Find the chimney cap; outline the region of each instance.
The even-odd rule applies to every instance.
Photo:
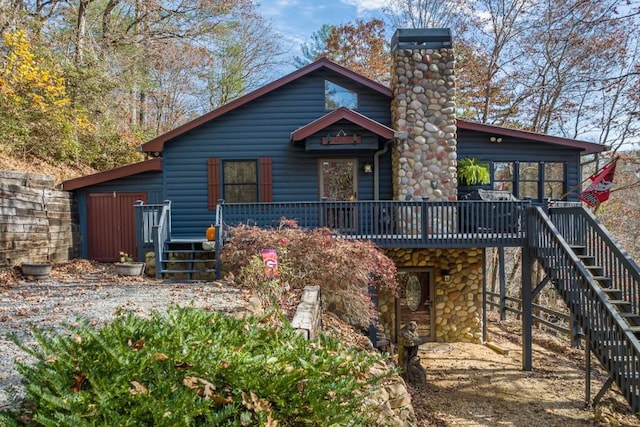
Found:
[[[452,41],[451,30],[448,28],[430,28],[426,29],[397,29],[392,38],[391,43],[392,52],[399,49],[431,49],[452,48]]]

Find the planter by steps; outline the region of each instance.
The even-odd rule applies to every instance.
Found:
[[[21,266],[22,275],[29,279],[34,279],[36,280],[48,278],[51,271],[51,267],[52,267],[50,263],[22,263]]]
[[[115,263],[115,269],[118,275],[125,276],[141,276],[144,271],[145,263],[141,262],[131,262],[129,263]]]

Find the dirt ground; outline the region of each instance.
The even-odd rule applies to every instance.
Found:
[[[488,322],[490,341],[506,352],[502,354],[486,346],[460,343],[427,343],[420,346],[420,358],[427,371],[427,385],[420,387],[411,387],[415,412],[421,426],[530,426],[535,427],[558,426],[566,427],[579,426],[640,426],[640,419],[633,414],[625,400],[615,386],[606,393],[597,409],[585,409],[585,397],[584,350],[568,347],[568,340],[537,330],[534,335],[533,371],[529,372],[522,371],[522,354],[520,342],[520,323],[514,320],[500,321],[495,313],[490,313]],[[607,379],[592,357],[591,400]]]
[[[427,384],[419,387],[409,386],[419,426],[525,426],[535,427],[558,426],[640,426],[640,419],[631,413],[626,401],[614,388],[606,393],[599,410],[585,410],[584,350],[569,348],[568,340],[538,331],[534,334],[533,372],[526,372],[521,370],[520,323],[514,320],[501,322],[490,312],[488,321],[490,341],[506,351],[503,355],[486,346],[462,343],[428,343],[421,345],[419,355],[427,372]],[[79,315],[99,321],[122,309],[143,313],[172,304],[194,304],[209,309],[232,311],[247,304],[247,295],[236,288],[212,284],[170,284],[144,278],[122,279],[112,273],[107,265],[80,261],[53,268],[52,279],[31,285],[12,270],[0,269],[0,408],[6,405],[7,392],[18,381],[10,364],[21,354],[3,335],[10,332],[27,337],[28,323],[32,321],[41,326],[53,325]],[[594,365],[591,388],[593,397],[606,380],[606,376]]]

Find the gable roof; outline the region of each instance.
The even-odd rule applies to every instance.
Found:
[[[602,144],[566,138],[558,137],[549,135],[519,130],[457,119],[456,122],[458,129],[462,129],[481,132],[490,133],[500,136],[508,136],[533,141],[574,148],[578,149],[588,154],[606,151],[610,148]]]
[[[322,68],[327,69],[368,88],[390,98],[392,97],[392,91],[387,87],[339,65],[326,58],[322,58],[314,62],[266,85],[256,90],[176,128],[145,143],[140,146],[141,151],[146,152],[159,152],[163,151],[164,143],[224,114],[248,103],[285,85],[293,81]]]
[[[394,130],[353,110],[343,107],[341,107],[299,128],[291,133],[291,141],[295,142],[303,140],[312,135],[341,120],[346,120],[363,128],[377,135],[386,139],[393,139]]]
[[[162,159],[158,158],[148,160],[131,164],[97,173],[69,180],[62,182],[62,190],[69,191],[97,184],[146,172],[158,172],[162,171]]]

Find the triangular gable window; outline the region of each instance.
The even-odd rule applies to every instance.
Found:
[[[326,80],[325,83],[325,108],[328,110],[333,110],[344,107],[354,110],[358,108],[358,98],[356,93],[345,88],[330,81]]]

